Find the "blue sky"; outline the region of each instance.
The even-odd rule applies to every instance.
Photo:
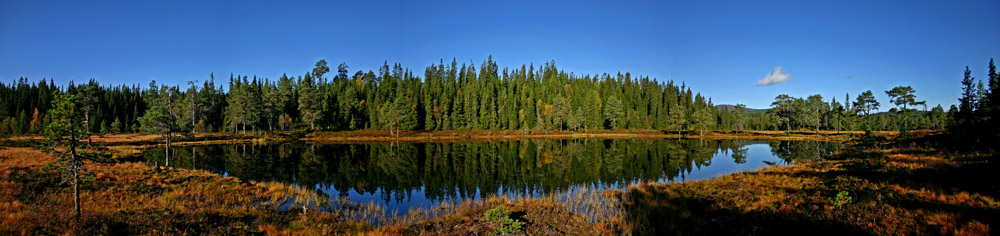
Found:
[[[864,90],[873,90],[886,111],[890,106],[883,91],[898,85],[912,85],[928,104],[954,104],[959,95],[962,72],[967,64],[978,78],[986,78],[986,65],[991,56],[1000,59],[1000,1],[693,1],[689,2],[595,1],[542,2],[534,1],[499,1],[488,3],[469,1],[375,1],[279,3],[259,1],[116,1],[93,3],[66,1],[0,1],[0,80],[8,82],[24,76],[32,80],[54,77],[57,83],[95,78],[105,84],[134,83],[144,86],[151,80],[181,85],[190,80],[204,81],[211,72],[224,79],[231,73],[275,78],[284,73],[303,74],[319,59],[335,64],[346,61],[352,70],[376,70],[384,61],[399,62],[421,75],[424,67],[439,60],[480,63],[490,54],[503,66],[515,67],[532,62],[540,64],[554,59],[560,68],[579,75],[622,72],[685,83],[720,104],[743,103],[755,108],[766,108],[777,94],[786,93],[800,98],[816,93],[842,101],[846,92],[853,97]],[[766,86],[754,85],[778,67],[788,75],[787,81]]]

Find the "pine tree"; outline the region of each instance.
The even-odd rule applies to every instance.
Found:
[[[786,94],[781,94],[776,97],[774,102],[771,103],[772,109],[769,111],[774,114],[778,117],[779,124],[784,124],[786,127],[786,135],[790,135],[791,118],[793,117],[795,104],[795,99],[790,96]]]
[[[975,85],[975,78],[970,74],[972,73],[967,66],[964,72],[964,76],[961,82],[963,87],[962,96],[959,100],[960,101],[959,110],[959,115],[958,120],[962,123],[969,122],[971,118],[974,111],[974,108],[978,106],[978,100],[977,93]]]
[[[687,113],[685,108],[680,104],[676,104],[671,106],[669,112],[669,117],[667,127],[667,129],[672,130],[677,130],[678,134],[678,139],[684,136],[682,131],[686,128],[687,122]]]
[[[604,113],[605,117],[611,125],[612,129],[618,129],[618,128],[623,120],[624,116],[624,111],[623,105],[621,101],[615,97],[610,97],[604,107]]]
[[[569,100],[561,95],[557,95],[553,100],[553,125],[560,130],[563,130],[564,126],[564,122],[568,120],[568,119],[572,113]]]
[[[931,126],[935,129],[942,129],[946,127],[948,123],[947,119],[948,117],[943,108],[940,104],[930,110],[932,111],[928,115],[931,121]]]
[[[709,110],[712,109],[707,107],[703,108],[697,110],[693,115],[693,124],[696,129],[700,130],[700,136],[704,136],[704,131],[708,129],[713,123],[711,111]]]
[[[277,120],[280,115],[285,102],[280,95],[280,93],[275,85],[268,82],[263,85],[262,92],[262,114],[268,126],[268,130],[273,136],[274,127]]]
[[[146,99],[146,104],[149,106],[144,115],[138,119],[142,130],[145,133],[159,134],[165,139],[165,153],[166,161],[165,165],[169,166],[170,151],[171,145],[171,139],[174,133],[181,131],[177,123],[177,115],[173,113],[175,106],[172,99],[172,94],[169,87],[165,86],[161,88],[156,88],[156,81],[150,82],[150,88],[147,92]]]
[[[119,118],[116,117],[114,121],[111,124],[111,130],[109,130],[113,133],[121,133],[122,131],[122,123],[121,123]]]
[[[189,89],[185,92],[184,97],[183,110],[186,110],[186,115],[182,116],[179,122],[190,123],[191,133],[192,135],[196,133],[196,129],[195,128],[200,115],[202,111],[202,102],[200,98],[200,94],[198,92],[197,81],[188,81],[189,86],[190,85]]]
[[[80,105],[79,109],[83,112],[84,120],[84,126],[88,131],[92,131],[94,129],[91,125],[91,113],[95,108],[97,87],[96,82],[92,79],[88,84],[79,89],[78,96],[79,101]],[[91,143],[90,137],[88,135],[88,145],[92,144]]]
[[[602,129],[603,127],[604,119],[601,113],[603,106],[601,98],[599,92],[596,90],[589,90],[586,103],[588,108],[585,112],[585,127],[592,129]]]
[[[895,111],[903,115],[903,124],[902,131],[907,131],[908,129],[907,123],[909,119],[909,114],[916,109],[909,108],[910,107],[925,104],[925,101],[916,101],[915,91],[912,87],[908,86],[897,86],[891,90],[885,91],[890,98],[890,102],[896,105],[899,109]]]
[[[836,132],[839,133],[842,127],[843,121],[842,115],[844,110],[844,108],[840,103],[836,101],[836,97],[833,97],[830,104],[831,106],[830,110],[829,115],[832,119],[831,124]]]
[[[298,89],[299,95],[298,104],[301,114],[301,118],[303,122],[309,124],[311,130],[316,130],[316,123],[320,117],[321,108],[319,102],[319,96],[316,91],[316,89],[311,76],[307,74],[300,84]]]
[[[860,93],[853,105],[858,112],[865,118],[869,117],[872,111],[877,111],[880,105],[880,104],[875,98],[871,90]]]
[[[823,115],[829,112],[830,108],[829,104],[825,102],[820,94],[815,94],[807,97],[807,103],[809,107],[809,111],[811,112],[811,120],[814,125],[815,131],[815,135],[819,136],[818,135],[822,121]]]
[[[747,123],[746,105],[742,104],[737,104],[733,111],[733,126],[732,128],[738,130],[736,131],[741,132],[744,130]]]
[[[58,93],[52,103],[52,109],[48,110],[52,118],[52,122],[48,124],[45,131],[46,143],[46,151],[55,155],[58,159],[54,167],[61,171],[64,182],[69,181],[73,187],[73,196],[75,216],[78,221],[81,217],[80,196],[79,189],[80,175],[85,173],[84,160],[96,160],[103,156],[97,153],[92,153],[80,150],[82,141],[90,137],[90,132],[85,128],[84,123],[86,119],[81,108],[81,104],[75,94]]]

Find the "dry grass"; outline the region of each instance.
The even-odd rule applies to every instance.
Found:
[[[279,141],[284,140],[283,136],[270,137],[264,134],[258,135],[246,135],[231,133],[199,133],[190,137],[186,137],[175,135],[172,139],[175,145],[193,145],[216,144],[239,143],[256,143],[268,141]],[[96,134],[92,136],[90,141],[95,144],[105,146],[111,146],[134,145],[140,146],[145,145],[157,145],[163,143],[163,136],[152,134],[124,133],[126,134]],[[21,135],[15,136],[0,138],[0,143],[29,144],[39,143],[43,141],[44,136],[38,135]]]
[[[425,142],[456,142],[537,139],[582,139],[586,138],[605,139],[675,139],[680,138],[717,140],[722,139],[783,140],[794,141],[829,141],[840,142],[849,140],[848,134],[859,135],[863,132],[797,130],[786,135],[786,131],[745,131],[725,130],[700,132],[696,131],[685,131],[681,137],[676,131],[645,129],[617,129],[615,130],[580,130],[576,131],[562,130],[436,130],[430,131],[404,130],[392,135],[388,130],[319,131],[309,133],[298,139],[314,142],[353,143],[402,142],[414,143]],[[175,137],[176,145],[194,145],[211,144],[280,142],[294,139],[305,131],[277,131],[272,135],[266,132],[255,134],[229,133],[200,133],[192,137]],[[162,142],[162,136],[127,133],[125,134],[98,134],[93,136],[92,142],[102,145],[126,145],[157,144]],[[22,135],[0,138],[0,143],[29,143],[42,141],[43,137],[38,135]],[[898,131],[880,131],[875,134],[891,137],[897,135]],[[932,130],[919,130],[911,132],[921,133],[939,132]]]
[[[4,174],[0,179],[0,221],[4,222],[0,228],[0,234],[93,234],[178,234],[201,233],[248,234],[263,232],[340,233],[358,232],[368,227],[362,224],[339,220],[336,214],[317,211],[301,213],[279,211],[263,202],[284,196],[258,184],[242,182],[234,178],[223,178],[209,172],[192,170],[160,170],[138,163],[122,163],[114,164],[88,163],[87,168],[94,180],[81,183],[81,205],[83,216],[79,221],[73,220],[72,192],[67,184],[60,184],[58,173],[43,171],[39,167],[52,160],[45,153],[29,148],[9,148],[0,151],[0,156],[4,161],[0,166]]]
[[[615,225],[623,219],[616,198],[583,189],[555,193],[542,198],[494,197],[485,200],[443,204],[431,209],[413,209],[406,215],[389,212],[375,203],[359,204],[342,199],[330,201],[330,196],[316,190],[278,182],[244,182],[232,177],[224,178],[206,171],[156,168],[140,163],[86,163],[92,180],[81,184],[82,219],[78,221],[73,218],[70,185],[61,184],[58,173],[41,170],[42,166],[52,161],[51,156],[31,148],[6,148],[0,150],[0,224],[0,234],[254,234],[303,235],[348,234],[398,234],[402,233],[443,234],[490,233],[496,226],[483,220],[484,211],[500,205],[508,206],[521,221],[529,223],[524,232],[535,234],[612,234]]]
[[[596,222],[585,215],[577,214],[572,207],[568,207],[566,203],[550,197],[513,199],[504,197],[490,197],[484,200],[465,202],[455,207],[454,212],[434,219],[410,222],[377,229],[374,233],[392,235],[488,235],[497,232],[498,227],[484,218],[485,212],[502,205],[511,212],[509,217],[525,224],[520,232],[529,235],[619,235],[627,232],[620,231],[617,227],[623,217],[617,217],[612,221]]]
[[[884,143],[885,149],[860,149],[858,145],[846,148],[837,158],[733,174],[712,179],[681,183],[642,184],[631,187],[624,195],[626,213],[638,234],[807,234],[813,232],[837,233],[853,235],[862,234],[894,235],[927,234],[988,235],[992,226],[1000,223],[1000,204],[996,199],[1000,196],[997,163],[988,161],[996,157],[976,154],[958,154],[937,150],[931,146],[908,143]],[[842,191],[847,191],[852,198],[851,203],[837,207],[831,200]]]
[[[676,139],[682,137],[675,132],[660,130],[623,130],[590,130],[586,131],[548,130],[458,130],[423,131],[402,131],[397,135],[393,135],[384,130],[331,131],[313,132],[301,139],[312,142],[323,143],[377,143],[392,142],[415,143],[442,142],[476,142],[533,139]],[[683,134],[683,138],[690,139],[706,139],[713,140],[732,139],[755,140],[821,141],[840,142],[849,140],[848,132],[821,131],[817,134],[813,131],[794,131],[788,135],[783,131],[708,131],[703,134],[694,130]],[[879,132],[885,135],[893,136],[897,132]],[[864,132],[851,132],[851,134],[859,135]]]
[[[334,199],[316,190],[275,182],[245,182],[196,170],[161,170],[139,163],[87,163],[94,180],[83,184],[83,220],[72,221],[69,187],[59,183],[58,173],[43,171],[41,167],[52,161],[51,157],[32,148],[2,148],[0,154],[0,234],[184,234],[188,233],[310,235],[337,234],[490,234],[498,227],[483,219],[484,212],[502,205],[512,212],[510,217],[527,223],[521,232],[530,234],[618,235],[625,234],[801,234],[820,232],[828,233],[898,235],[917,234],[989,235],[992,227],[1000,223],[1000,186],[995,180],[1000,178],[994,154],[944,152],[932,144],[913,142],[875,144],[883,150],[856,144],[842,151],[836,158],[738,173],[701,181],[633,185],[627,192],[613,191],[598,192],[583,188],[565,190],[539,197],[501,196],[460,203],[443,203],[437,208],[411,210],[405,217],[388,211],[375,204],[356,204],[343,199]],[[817,137],[835,140],[843,137],[833,134],[815,136],[798,132],[786,137],[782,131],[741,134],[722,132],[706,133],[705,138],[800,138]],[[657,131],[635,131],[631,133],[612,131],[596,131],[587,135],[640,138],[655,137]],[[146,146],[122,143],[108,148],[119,155],[132,155]],[[830,200],[841,191],[849,192],[853,201],[841,206],[834,205]],[[379,134],[359,131],[355,133],[330,133],[336,137],[350,138]],[[554,132],[533,135],[581,135]],[[918,136],[934,136],[932,131],[917,132]],[[520,135],[500,132],[491,136]],[[221,142],[225,140],[202,140],[206,142]]]

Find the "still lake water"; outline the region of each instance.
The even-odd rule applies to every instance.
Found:
[[[749,141],[733,140],[711,141],[689,140],[591,140],[535,140],[459,143],[379,144],[337,144],[209,145],[172,148],[169,165],[173,167],[203,169],[225,176],[233,176],[245,181],[264,181],[284,183],[321,191],[332,200],[346,199],[353,203],[375,203],[388,210],[405,214],[410,208],[430,208],[442,202],[459,202],[500,194],[511,196],[539,196],[556,191],[579,187],[594,189],[622,189],[630,184],[642,182],[699,180],[762,167],[820,158],[831,154],[841,147],[838,143],[803,141]],[[143,152],[146,163],[164,165],[168,163],[162,147]]]

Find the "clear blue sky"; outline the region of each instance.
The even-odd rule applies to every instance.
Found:
[[[346,61],[352,70],[376,70],[384,61],[399,62],[421,75],[424,67],[439,60],[480,63],[491,53],[503,68],[555,60],[562,69],[579,75],[623,72],[686,83],[718,104],[743,103],[755,108],[766,108],[777,94],[786,93],[800,98],[817,93],[842,100],[846,92],[853,96],[868,89],[875,91],[885,110],[890,107],[883,91],[898,85],[913,85],[919,98],[931,104],[955,104],[964,67],[969,65],[977,78],[986,78],[985,67],[991,56],[1000,59],[1000,1],[733,1],[647,2],[617,1],[517,2],[473,3],[479,1],[374,1],[273,3],[269,1],[121,1],[105,2],[0,0],[0,80],[8,82],[24,76],[34,81],[53,77],[58,84],[95,78],[105,84],[136,83],[144,86],[152,79],[170,84],[206,79],[211,72],[226,80],[230,73],[276,78],[283,73],[303,74],[319,59],[335,64]],[[754,85],[778,67],[789,76],[786,82],[764,86]]]

